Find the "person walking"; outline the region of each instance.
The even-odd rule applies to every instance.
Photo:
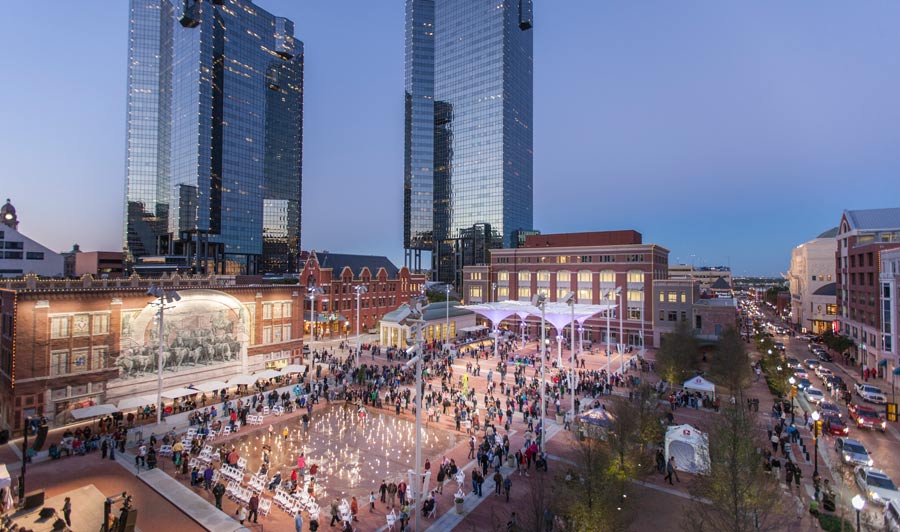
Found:
[[[666,465],[666,475],[664,481],[668,481],[670,485],[673,485],[672,479],[673,474],[677,482],[680,482],[675,467],[675,457],[672,455]]]
[[[70,497],[66,497],[64,501],[63,509],[62,510],[65,521],[67,526],[70,527],[72,526],[71,520],[71,516],[72,508]]]
[[[302,512],[298,512],[295,516],[294,524],[295,526],[295,532],[303,532],[303,525]]]
[[[240,507],[236,513],[237,513],[240,524],[243,525],[246,519],[247,519],[248,513],[247,508],[244,506],[240,506]]]
[[[506,502],[509,502],[510,498],[511,484],[511,475],[508,475],[503,481],[503,487],[506,499]]]
[[[393,507],[395,504],[395,499],[397,491],[397,485],[393,481],[388,484],[387,488],[388,500],[388,504],[386,505]]]

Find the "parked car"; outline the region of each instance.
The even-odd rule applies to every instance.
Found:
[[[835,443],[835,450],[840,458],[842,464],[851,465],[873,466],[874,462],[864,445],[859,441],[847,438],[837,437]]]
[[[886,403],[886,397],[879,387],[864,383],[857,383],[855,387],[857,395],[861,397],[865,401],[877,404],[882,404]]]
[[[849,417],[855,422],[858,428],[864,428],[878,430],[882,432],[886,432],[886,422],[874,408],[868,406],[852,403],[848,405]]]
[[[849,428],[845,425],[840,417],[830,414],[826,414],[823,418],[823,433],[838,436],[845,436],[849,434]]]
[[[804,391],[804,396],[809,403],[816,404],[821,403],[825,399],[824,395],[822,391],[812,386],[808,386]]]
[[[871,467],[861,466],[856,469],[855,474],[856,482],[867,498],[874,503],[884,505],[890,500],[897,500],[900,496],[900,492],[889,477],[881,470]]]
[[[823,350],[820,350],[816,352],[816,354],[819,359],[824,362],[832,362],[833,358],[830,354]]]

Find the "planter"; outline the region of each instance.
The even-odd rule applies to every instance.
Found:
[[[464,501],[461,499],[456,499],[455,502],[456,511],[459,515],[464,513],[463,504]]]

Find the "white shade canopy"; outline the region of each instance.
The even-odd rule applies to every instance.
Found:
[[[201,392],[210,392],[218,390],[226,389],[230,387],[227,383],[223,382],[224,381],[213,380],[190,386],[190,388],[194,389]]]
[[[285,375],[298,373],[302,373],[306,371],[306,365],[290,364],[280,369],[280,374]]]
[[[119,401],[117,405],[118,409],[123,411],[147,405],[152,405],[156,403],[156,394],[152,395],[148,395],[128,397]]]
[[[272,369],[268,369],[259,372],[253,375],[256,379],[270,379],[282,376],[282,373],[276,370]]]
[[[193,395],[199,393],[199,390],[181,387],[168,390],[162,392],[161,397],[168,399],[176,399],[187,396]]]
[[[78,420],[90,418],[98,416],[108,415],[119,411],[119,408],[111,404],[100,404],[72,410],[71,414],[74,419]]]
[[[254,376],[248,375],[238,375],[228,380],[228,384],[231,386],[246,385],[251,385],[255,383],[259,378]]]

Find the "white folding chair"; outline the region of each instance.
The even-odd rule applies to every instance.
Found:
[[[225,425],[222,431],[223,436],[224,435],[228,435],[231,434],[231,426],[229,425]]]
[[[237,464],[237,469],[240,471],[244,471],[246,467],[247,463],[247,460],[242,457],[238,459]]]
[[[262,415],[265,416],[269,415],[270,414],[270,410],[268,406],[264,406],[262,411]]]
[[[397,517],[393,514],[387,514],[386,518],[387,522],[387,530],[393,531],[397,520]]]
[[[264,516],[268,516],[272,503],[271,499],[265,498],[260,498],[259,502],[258,511],[260,515]]]

